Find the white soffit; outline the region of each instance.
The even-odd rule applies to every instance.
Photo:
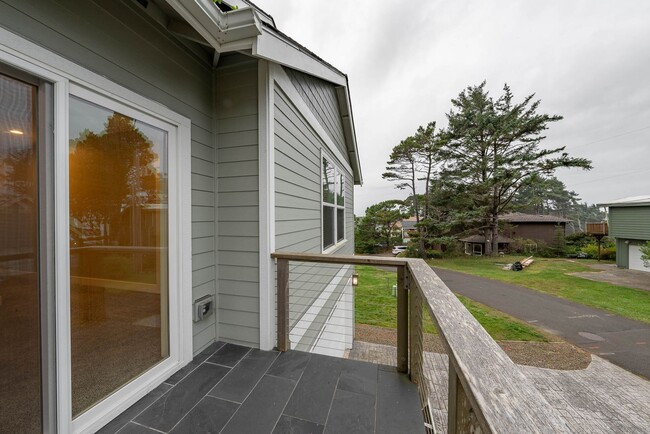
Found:
[[[252,45],[255,37],[262,33],[262,25],[255,12],[252,8],[241,8],[225,13],[216,6],[212,0],[165,0],[169,5],[212,46],[219,52],[228,51],[228,45],[234,45],[241,50],[243,44],[249,49]],[[239,43],[232,44],[243,40],[244,44]]]

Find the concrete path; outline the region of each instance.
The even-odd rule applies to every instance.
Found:
[[[590,280],[604,282],[622,286],[650,291],[650,272],[625,269],[620,269],[614,264],[602,264],[589,264],[589,267],[595,270],[594,272],[587,272],[569,273],[572,275]]]
[[[650,324],[639,322],[526,288],[480,277],[438,268],[433,269],[451,290],[486,305],[528,322],[562,338],[592,353],[603,357],[635,374],[650,378]]]
[[[650,433],[650,382],[634,375],[596,356],[592,356],[592,361],[588,369],[576,371],[561,371],[518,365],[524,374],[528,376],[549,403],[553,407],[564,417],[571,432],[588,434],[603,433]],[[432,353],[424,353],[424,361],[434,422],[438,433],[447,433],[448,393],[448,358],[446,354]],[[349,358],[394,366],[396,358],[396,348],[389,346],[355,341]]]

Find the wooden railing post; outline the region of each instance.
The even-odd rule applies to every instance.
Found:
[[[423,348],[424,344],[423,323],[423,313],[422,298],[419,289],[413,285],[410,289],[410,353],[409,357],[410,367],[409,374],[412,381],[417,384],[423,380]]]
[[[397,368],[398,372],[404,373],[408,373],[408,341],[409,337],[408,322],[408,279],[405,266],[399,266],[397,269]]]
[[[277,344],[278,350],[283,352],[290,350],[289,331],[289,261],[286,259],[278,259],[277,262]]]
[[[449,365],[449,384],[448,407],[448,434],[467,433],[477,433],[479,434],[484,432],[479,422],[457,374],[455,367],[450,358]]]

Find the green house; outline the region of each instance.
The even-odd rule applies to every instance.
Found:
[[[650,267],[645,267],[641,257],[640,247],[650,240],[650,196],[637,196],[619,200],[599,205],[604,207],[608,207],[609,235],[616,239],[617,257],[617,266],[621,268],[625,268],[642,271],[650,272]]]

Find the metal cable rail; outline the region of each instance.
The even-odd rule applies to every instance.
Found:
[[[278,252],[271,255],[277,262],[277,346],[280,351],[289,350],[289,287],[290,261],[347,265],[367,265],[396,267],[397,273],[397,371],[408,374],[418,388],[427,432],[436,433],[429,398],[427,364],[424,357],[424,336],[423,321],[426,310],[438,330],[449,359],[448,416],[448,433],[560,433],[569,432],[565,421],[483,328],[428,265],[425,261],[418,259]]]

